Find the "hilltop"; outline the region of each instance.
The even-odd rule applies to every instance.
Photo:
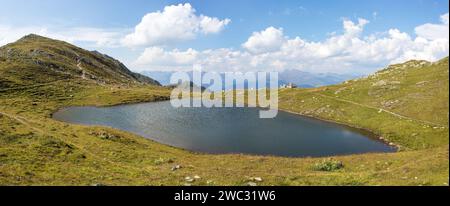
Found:
[[[42,84],[56,81],[79,80],[84,80],[94,84],[105,85],[122,85],[126,86],[133,85],[160,85],[158,82],[148,77],[130,71],[124,64],[113,58],[95,51],[88,51],[65,42],[51,39],[33,34],[30,34],[13,43],[0,47],[0,88],[3,89],[34,84]]]

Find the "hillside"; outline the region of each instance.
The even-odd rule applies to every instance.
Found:
[[[52,120],[52,113],[64,107],[85,105],[106,106],[129,103],[166,100],[171,92],[168,88],[154,85],[148,80],[141,80],[132,73],[115,63],[113,59],[95,52],[89,52],[66,43],[35,36],[30,36],[0,48],[0,185],[246,185],[257,177],[262,178],[258,185],[449,185],[448,84],[448,57],[436,63],[414,61],[388,67],[373,75],[337,85],[310,89],[280,89],[280,107],[284,110],[370,130],[380,135],[388,142],[400,147],[399,153],[365,154],[331,157],[335,160],[341,161],[344,167],[334,171],[318,171],[314,165],[329,162],[329,158],[291,158],[235,154],[225,155],[199,154],[157,143],[139,136],[111,128],[69,124]],[[188,177],[199,176],[194,182],[186,182]]]
[[[281,90],[280,95],[280,105],[282,109],[358,127],[366,128],[377,133],[385,139],[401,146],[405,149],[417,149],[448,145],[449,140],[448,133],[449,109],[449,74],[448,57],[434,63],[423,61],[409,61],[402,64],[392,65],[373,74],[363,78],[347,81],[342,84],[314,89],[301,89]]]
[[[0,89],[38,84],[50,83],[55,81],[81,79],[97,84],[118,84],[122,85],[143,84],[159,85],[158,82],[148,77],[130,71],[119,61],[96,51],[88,51],[75,46],[68,43],[32,34],[30,34],[13,43],[0,47]]]

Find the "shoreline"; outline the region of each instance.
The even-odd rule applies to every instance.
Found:
[[[293,158],[329,158],[343,156],[365,154],[369,153],[350,154],[344,155],[319,156],[315,157],[311,156],[297,157],[284,156],[270,155],[246,154],[247,153],[209,153],[190,150],[183,148],[175,146],[162,142],[156,140],[152,138],[132,132],[112,127],[100,125],[79,124],[62,121],[54,118],[53,115],[59,111],[72,107],[96,107],[100,108],[105,107],[110,107],[128,105],[132,105],[161,102],[170,101],[170,98],[164,98],[154,101],[121,102],[116,104],[106,105],[71,105],[62,107],[58,107],[56,110],[51,112],[50,119],[56,121],[64,123],[85,126],[87,127],[92,126],[104,127],[124,132],[128,132],[132,134],[136,135],[140,137],[163,145],[175,148],[194,154],[205,155],[246,155],[251,156],[270,157]],[[307,118],[318,121],[321,121],[334,124],[345,127],[352,130],[358,130],[367,133],[366,137],[376,141],[380,141],[387,146],[395,148],[395,152],[369,152],[374,154],[389,153],[397,153],[400,151],[398,145],[389,142],[384,139],[378,134],[368,129],[331,120],[307,115],[283,109],[278,108],[278,110],[287,113],[296,115],[300,117]],[[247,104],[244,108],[246,107],[250,108]],[[253,107],[256,108],[261,108],[259,107]]]
[[[381,136],[378,132],[375,132],[367,128],[360,127],[355,125],[350,125],[342,122],[338,122],[333,120],[321,118],[320,117],[312,116],[291,111],[279,108],[278,110],[289,113],[297,115],[304,117],[313,119],[327,122],[343,126],[348,128],[359,129],[357,130],[362,130],[371,134],[375,136],[372,137],[377,140],[381,141],[387,145],[396,148],[396,152],[399,152],[401,147],[401,146],[396,144],[392,142],[386,141],[386,139]]]

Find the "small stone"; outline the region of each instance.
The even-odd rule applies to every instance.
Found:
[[[188,176],[189,177],[185,177],[185,181],[189,182],[193,182],[194,180],[194,179]]]
[[[256,186],[258,185],[254,182],[248,182],[247,185],[250,186]]]
[[[174,171],[179,169],[182,167],[180,165],[176,165],[172,167],[171,170]]]
[[[253,178],[256,182],[262,182],[262,178],[260,177],[257,177]]]
[[[184,186],[192,186],[192,184],[186,183],[185,182]]]
[[[196,176],[195,174],[194,179],[200,179],[201,177],[197,175]]]
[[[387,82],[383,80],[381,80],[377,82],[372,84],[372,86],[383,86],[387,85]]]
[[[100,187],[103,186],[107,186],[105,184],[99,183],[94,183],[96,184],[92,184],[92,186]]]

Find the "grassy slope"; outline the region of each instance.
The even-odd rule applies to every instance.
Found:
[[[284,90],[280,91],[280,108],[294,112],[330,120],[371,130],[390,142],[397,144],[402,150],[432,148],[449,145],[448,117],[449,111],[449,80],[448,57],[433,64],[424,62],[422,66],[418,61],[413,61],[400,65],[395,65],[388,68],[366,78],[350,81],[343,84],[315,89],[304,89]]]
[[[103,84],[112,84],[125,86],[136,84],[151,84],[160,85],[155,80],[130,71],[120,62],[110,57],[97,52],[88,51],[65,42],[51,39],[32,34],[24,37],[13,43],[0,47],[0,91],[3,89],[22,87],[36,84],[47,84],[56,81],[64,81],[76,79],[84,79],[88,81]]]
[[[265,157],[241,155],[212,155],[196,154],[156,143],[134,135],[108,128],[71,125],[55,121],[49,118],[51,112],[60,107],[68,105],[82,105],[86,104],[109,105],[120,103],[125,99],[129,101],[137,101],[157,99],[169,91],[152,88],[140,88],[124,91],[118,100],[117,91],[112,91],[108,88],[72,89],[73,93],[62,94],[61,85],[39,88],[54,95],[40,99],[30,96],[35,93],[34,89],[6,94],[2,94],[0,111],[4,113],[0,118],[1,123],[0,172],[0,184],[5,185],[28,185],[32,184],[45,185],[90,185],[94,184],[121,185],[183,185],[185,176],[200,175],[202,179],[193,183],[195,185],[205,185],[209,182],[215,185],[245,185],[249,177],[260,176],[265,180],[259,184],[270,185],[423,185],[429,184],[442,185],[448,182],[448,148],[441,148],[402,152],[394,154],[370,154],[335,157],[344,162],[344,169],[333,172],[321,172],[313,170],[313,165],[324,158],[295,158]],[[169,170],[177,163],[183,167],[176,171]],[[66,91],[75,86],[69,83],[63,87]],[[69,96],[73,94],[73,98],[63,99],[64,95]],[[37,106],[31,103],[37,101]],[[147,95],[146,99],[141,97]]]
[[[115,86],[99,86],[89,81],[78,79],[69,81],[47,82],[41,85],[20,85],[14,89],[0,90],[0,185],[90,185],[95,184],[118,185],[185,185],[184,177],[198,175],[202,178],[192,185],[245,185],[250,177],[263,177],[262,185],[444,185],[449,182],[448,139],[448,109],[448,78],[448,58],[440,66],[433,65],[424,72],[414,69],[406,71],[398,89],[385,88],[392,92],[385,92],[380,96],[374,95],[379,88],[371,86],[372,82],[377,83],[379,79],[354,81],[342,85],[316,89],[302,89],[282,90],[280,94],[280,107],[288,110],[370,129],[384,136],[390,141],[400,145],[403,151],[392,154],[367,154],[333,157],[344,163],[345,168],[332,172],[322,172],[313,170],[313,165],[325,158],[289,158],[240,155],[214,155],[198,154],[159,144],[135,135],[109,128],[73,125],[55,121],[50,118],[52,112],[62,107],[72,105],[111,105],[124,103],[160,100],[166,98],[170,91],[162,87],[146,86],[119,87]],[[441,95],[428,100],[424,97],[421,104],[429,106],[423,114],[413,111],[418,106],[411,106],[415,101],[408,99],[409,95],[416,84],[412,78],[421,79],[426,74],[433,75],[424,86],[433,85],[446,92],[434,91]],[[379,103],[382,98],[400,99],[408,109],[392,106],[387,109],[419,121],[403,120],[391,114],[370,107],[380,107]],[[444,125],[444,129],[426,124],[422,120]],[[171,171],[171,167],[177,164],[183,166],[179,170]],[[388,77],[382,74],[374,78],[386,79]],[[425,95],[434,95],[427,91]]]

